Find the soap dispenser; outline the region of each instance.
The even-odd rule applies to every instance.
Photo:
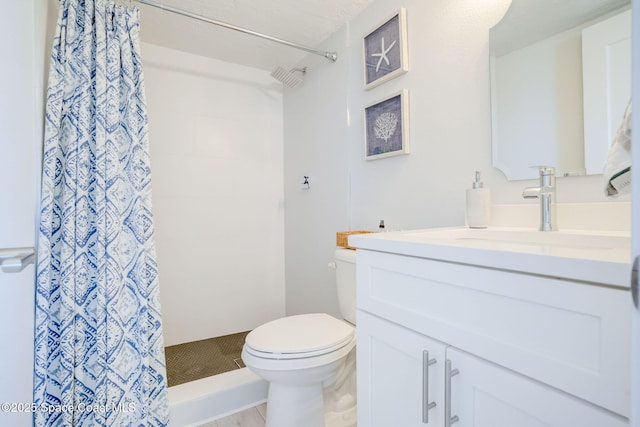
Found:
[[[491,197],[490,188],[485,188],[481,180],[480,171],[475,171],[475,180],[472,184],[472,188],[466,190],[466,215],[467,223],[470,228],[488,228],[490,221]]]

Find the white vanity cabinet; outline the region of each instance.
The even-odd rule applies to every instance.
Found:
[[[358,426],[400,426],[443,425],[445,344],[362,311],[358,311],[357,316],[358,415]],[[432,408],[427,405],[435,403]]]
[[[528,427],[546,426],[615,427],[628,425],[630,354],[630,302],[627,290],[602,284],[587,283],[431,259],[357,249],[358,418],[360,427],[421,426]]]
[[[627,420],[609,413],[595,406],[519,374],[449,346],[446,353],[447,362],[457,374],[451,377],[451,392],[450,396],[451,416],[459,420],[455,426],[494,427],[537,427],[550,426],[565,427],[572,426],[589,427],[619,427],[628,426]]]

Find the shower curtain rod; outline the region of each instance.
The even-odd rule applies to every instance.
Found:
[[[338,56],[336,52],[321,51],[314,49],[295,43],[237,26],[182,10],[168,6],[149,0],[134,0],[140,3],[181,15],[233,30],[265,39],[314,54],[322,56],[333,62],[336,62]]]

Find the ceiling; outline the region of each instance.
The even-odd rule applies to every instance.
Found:
[[[159,3],[209,18],[310,47],[315,48],[331,34],[366,8],[374,0],[153,0]],[[288,69],[298,65],[306,52],[253,36],[159,9],[151,6],[138,3],[141,14],[141,37],[142,41],[224,61],[271,71],[278,65]],[[328,45],[328,50],[337,50]]]

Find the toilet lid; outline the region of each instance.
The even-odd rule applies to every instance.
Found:
[[[260,357],[275,358],[294,358],[309,357],[327,353],[342,347],[352,341],[354,336],[354,327],[331,316],[323,313],[290,316],[274,320],[256,328],[248,334],[245,340],[245,344],[250,352]]]

